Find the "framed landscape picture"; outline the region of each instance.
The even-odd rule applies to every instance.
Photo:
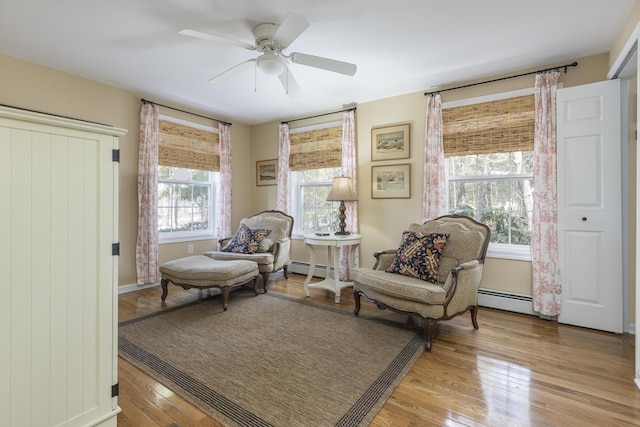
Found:
[[[410,164],[398,164],[396,165],[372,166],[372,198],[410,198]]]
[[[403,124],[399,125],[373,128],[371,132],[371,161],[402,159],[410,158],[410,124]]]
[[[277,185],[278,162],[277,158],[272,160],[256,161],[256,185],[258,186],[273,185]]]

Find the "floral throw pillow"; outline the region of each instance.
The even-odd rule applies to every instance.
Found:
[[[438,279],[437,269],[442,252],[449,234],[433,233],[427,234],[405,231],[402,238],[401,244],[397,251],[394,259],[387,272],[402,274],[411,277],[413,277],[433,283],[437,283]]]
[[[261,242],[271,231],[270,229],[254,229],[250,228],[244,224],[241,224],[233,237],[220,251],[248,254],[252,254],[256,252]]]

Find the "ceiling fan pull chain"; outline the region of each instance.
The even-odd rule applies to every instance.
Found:
[[[285,70],[286,74],[286,86],[285,91],[288,96],[289,94],[289,69],[288,64]]]

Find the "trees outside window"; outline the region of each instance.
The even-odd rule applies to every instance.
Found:
[[[529,245],[533,203],[533,151],[513,152],[452,156],[447,158],[449,212],[452,213],[470,216],[488,225],[492,229],[491,243],[518,245]]]
[[[158,189],[158,225],[161,238],[171,237],[176,238],[205,234],[209,235],[213,233],[212,219],[213,207],[212,203],[215,199],[213,181],[213,172],[164,166],[159,166],[158,174],[159,178]]]

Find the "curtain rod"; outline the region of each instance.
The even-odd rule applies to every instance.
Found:
[[[430,92],[425,92],[424,95],[427,96],[443,92],[484,84],[520,77],[539,73],[554,70],[559,70],[563,68],[566,75],[568,67],[574,67],[578,65],[578,62],[574,62],[572,63],[548,68],[534,71],[506,77],[498,78],[491,80],[474,83],[469,84]]]
[[[188,114],[202,118],[215,121],[219,123],[231,126],[233,124],[217,119],[216,119],[198,114],[183,110],[165,105],[143,99],[141,99],[142,102],[146,104],[153,104],[162,107]]]
[[[289,120],[285,121],[281,121],[281,124],[287,124],[291,122],[304,120],[314,118],[335,114],[343,112],[352,111],[356,111],[357,107],[353,107],[351,108],[345,109],[332,112],[329,112],[315,115],[306,117]]]

